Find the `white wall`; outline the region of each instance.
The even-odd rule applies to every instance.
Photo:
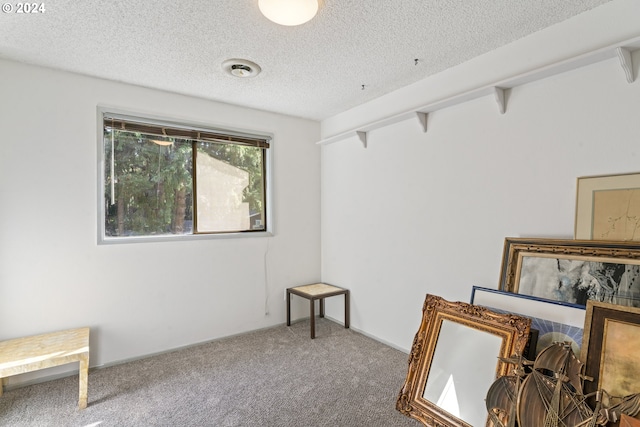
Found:
[[[501,115],[493,98],[489,96],[432,113],[428,119],[428,131],[423,133],[417,121],[409,120],[369,132],[367,149],[355,137],[322,147],[322,280],[352,289],[351,326],[408,352],[420,322],[423,299],[428,292],[452,300],[469,301],[472,285],[498,287],[504,237],[513,236],[569,238],[573,236],[576,177],[640,171],[640,81],[628,84],[617,59],[612,59],[512,89],[508,95],[507,112]],[[640,2],[620,1],[577,19],[560,25],[338,116],[322,122],[325,137],[383,117],[457,93],[504,78],[506,70],[517,70],[525,55],[544,63],[546,49],[554,43],[579,51],[593,32],[600,34],[603,46],[640,34]],[[340,305],[327,301],[327,316],[342,319]],[[637,71],[640,58],[637,51],[634,57]],[[571,34],[571,43],[562,37]]]
[[[313,142],[319,138],[319,124],[315,122],[6,61],[0,61],[0,340],[85,325],[91,327],[91,366],[103,365],[285,322],[284,288],[320,279],[320,149]],[[275,237],[110,245],[97,245],[97,105],[103,105],[180,120],[272,133]],[[29,380],[19,376],[10,378],[9,385]],[[297,308],[302,315],[306,306]]]

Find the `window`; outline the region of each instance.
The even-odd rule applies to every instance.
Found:
[[[266,171],[270,137],[204,128],[102,112],[102,169],[103,217],[101,221],[102,241],[132,240],[139,237],[264,232],[267,224]]]

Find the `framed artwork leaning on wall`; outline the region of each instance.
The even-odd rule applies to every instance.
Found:
[[[577,178],[576,203],[576,211],[574,237],[578,239],[608,240],[615,241],[640,241],[640,173],[627,174],[592,176],[581,177]]]
[[[640,307],[640,244],[633,242],[595,241],[589,240],[566,240],[530,238],[505,238],[499,290],[501,290],[584,307],[589,300],[604,302],[626,306]]]
[[[594,301],[589,301],[587,305],[581,359],[585,364],[585,375],[592,377],[594,381],[585,381],[584,386],[585,393],[590,393],[603,388],[611,396],[621,397],[633,394],[640,393],[640,359],[638,355],[640,351],[640,308],[622,306]]]
[[[585,310],[580,306],[561,303],[556,301],[545,300],[527,295],[519,294],[481,287],[473,286],[472,290],[471,303],[475,305],[481,305],[498,312],[507,312],[531,318],[531,329],[539,332],[533,354],[530,350],[528,359],[533,360],[538,353],[553,342],[570,342],[576,357],[580,356],[585,315]]]
[[[509,364],[504,360],[522,353],[528,341],[531,319],[512,314],[498,313],[486,308],[462,302],[451,302],[434,295],[427,295],[422,310],[422,320],[414,339],[410,356],[407,376],[396,403],[396,410],[429,426],[470,427],[490,426],[484,399],[488,389],[497,377],[508,374]]]

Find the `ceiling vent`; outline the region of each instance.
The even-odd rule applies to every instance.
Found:
[[[242,59],[228,59],[222,63],[222,69],[229,74],[236,77],[244,78],[253,77],[257,75],[261,72],[260,66],[254,62]]]

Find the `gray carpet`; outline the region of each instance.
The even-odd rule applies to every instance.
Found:
[[[253,426],[272,427],[327,426],[347,426],[388,427],[421,425],[395,411],[395,402],[407,371],[407,355],[326,319],[318,319],[315,340],[309,339],[309,320],[296,323],[290,327],[280,326],[220,340],[107,368],[89,370],[89,406],[84,410],[77,410],[78,376],[73,376],[6,391],[0,399],[0,426],[48,426],[92,427],[123,426]]]

